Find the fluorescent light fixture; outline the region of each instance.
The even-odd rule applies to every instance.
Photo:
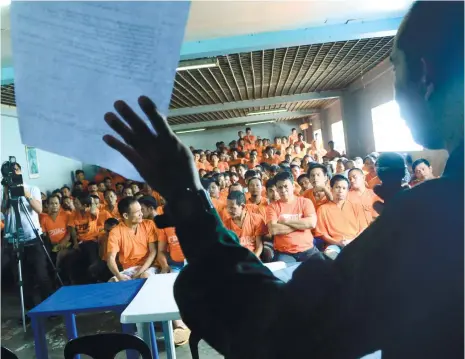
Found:
[[[200,128],[202,129],[197,129],[185,130],[175,131],[176,134],[181,134],[197,132],[205,131],[207,129],[205,128]]]
[[[207,68],[216,67],[218,66],[218,62],[216,58],[208,58],[204,59],[192,60],[183,61],[178,64],[177,71],[182,71],[196,69]]]
[[[289,111],[285,108],[282,108],[278,109],[268,110],[256,111],[247,113],[247,116],[262,115],[267,114],[271,114],[285,112]]]
[[[277,122],[274,120],[269,120],[265,121],[259,121],[250,123],[246,123],[245,126],[249,126],[261,124],[272,123]]]
[[[5,7],[10,5],[11,4],[11,0],[0,0],[0,7]]]

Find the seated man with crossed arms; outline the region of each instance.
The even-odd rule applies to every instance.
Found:
[[[111,282],[142,278],[147,278],[151,275],[156,274],[156,269],[152,265],[156,256],[156,248],[155,243],[157,238],[156,231],[156,227],[153,220],[144,220],[142,214],[141,206],[137,200],[133,197],[125,197],[118,204],[118,209],[123,220],[115,227],[111,231],[108,238],[107,251],[107,263],[108,267],[114,276],[110,280]],[[122,272],[119,271],[116,261],[117,254],[120,262],[123,268]]]

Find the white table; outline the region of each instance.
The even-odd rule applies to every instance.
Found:
[[[168,359],[175,359],[176,357],[174,344],[173,340],[172,325],[171,321],[181,319],[177,305],[175,301],[173,291],[174,283],[178,274],[176,273],[171,273],[167,274],[160,274],[154,275],[147,279],[145,283],[136,296],[121,315],[120,320],[122,324],[136,324],[138,329],[138,333],[151,348],[150,322],[162,322]],[[264,264],[273,272],[285,270],[286,265],[283,261]],[[152,353],[156,357],[156,353]]]

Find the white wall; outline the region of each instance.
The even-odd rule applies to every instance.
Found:
[[[1,108],[1,124],[0,128],[1,142],[1,162],[7,161],[9,156],[15,156],[17,161],[22,167],[24,181],[29,184],[37,186],[43,192],[51,191],[64,185],[65,184],[70,185],[72,181],[71,173],[78,169],[82,169],[82,163],[77,161],[37,149],[37,153],[39,165],[40,177],[36,179],[30,179],[27,167],[25,147],[20,138],[19,125],[15,108],[3,106]]]
[[[246,126],[235,126],[226,128],[206,130],[206,131],[183,134],[178,135],[182,142],[188,146],[192,146],[196,149],[212,150],[216,149],[215,144],[217,142],[224,141],[227,146],[230,141],[239,139],[237,134],[239,130],[245,131]],[[267,138],[273,141],[274,136],[287,136],[291,133],[291,129],[295,127],[300,133],[299,124],[302,122],[298,121],[288,121],[271,123],[251,126],[252,132],[255,136],[261,136],[261,138]]]

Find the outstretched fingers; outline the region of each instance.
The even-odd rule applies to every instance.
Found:
[[[136,138],[135,134],[131,128],[130,128],[124,123],[120,120],[116,114],[109,112],[104,115],[104,119],[107,124],[117,133],[121,136],[126,143],[132,146],[135,144]]]
[[[155,130],[157,135],[161,137],[159,138],[165,139],[172,136],[173,134],[167,122],[158,112],[156,106],[153,101],[149,98],[145,96],[141,96],[138,100],[139,105],[145,114],[146,114]]]
[[[115,102],[114,107],[118,113],[129,125],[132,128],[133,132],[139,136],[139,139],[151,137],[152,132],[145,122],[136,114],[130,106],[123,101],[119,100]]]
[[[142,176],[144,176],[144,172],[146,171],[145,167],[145,163],[135,149],[110,135],[106,135],[102,138],[106,144],[120,153],[130,162],[132,163]]]

